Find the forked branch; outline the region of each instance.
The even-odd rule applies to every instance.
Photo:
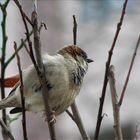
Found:
[[[110,65],[113,53],[114,48],[119,34],[123,21],[124,17],[127,4],[128,0],[124,0],[126,1],[124,2],[122,11],[119,23],[118,22],[117,27],[113,42],[108,54],[108,59],[107,59],[105,72],[103,85],[102,92],[100,99],[100,103],[98,113],[96,127],[94,137],[95,140],[98,140],[99,139],[99,135],[101,124],[103,117],[102,113],[103,111],[103,107],[105,98],[106,90],[108,82],[108,72]]]
[[[114,124],[115,136],[115,140],[123,140],[121,125],[120,120],[120,107],[118,103],[118,98],[116,89],[115,78],[114,67],[112,64],[109,69],[108,76],[110,87],[111,95],[113,110]]]

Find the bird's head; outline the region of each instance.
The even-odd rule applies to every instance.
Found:
[[[58,54],[60,54],[67,58],[68,57],[70,56],[71,57],[80,65],[84,67],[87,67],[89,65],[87,64],[93,62],[93,60],[88,58],[88,57],[85,51],[84,51],[79,47],[75,45],[71,45],[66,47],[65,47],[58,51]]]

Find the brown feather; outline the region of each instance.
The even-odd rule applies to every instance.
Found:
[[[4,87],[5,87],[9,88],[14,86],[20,79],[20,76],[19,75],[16,75],[9,77],[4,80]]]
[[[84,58],[85,59],[87,59],[87,55],[86,52],[85,52],[79,47],[75,45],[71,45],[67,47],[65,47],[62,49],[58,51],[58,53],[64,56],[66,52],[67,53],[70,54],[75,60],[76,58],[76,56],[80,56]]]

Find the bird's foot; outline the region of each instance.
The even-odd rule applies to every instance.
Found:
[[[48,121],[50,123],[54,123],[52,124],[56,123],[56,120],[55,111],[51,111],[51,114],[49,119],[47,116],[46,116],[45,121]],[[44,114],[46,115],[46,113]]]

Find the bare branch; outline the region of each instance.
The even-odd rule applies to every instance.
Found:
[[[46,93],[48,89],[47,89],[45,73],[43,64],[41,54],[41,46],[39,32],[37,17],[37,12],[33,11],[32,16],[32,22],[34,38],[35,54],[36,54],[37,64],[36,63],[33,52],[32,48],[32,44],[29,37],[29,32],[27,24],[25,19],[26,17],[24,15],[24,11],[23,13],[22,7],[19,2],[18,0],[14,0],[17,5],[19,9],[25,26],[27,39],[30,50],[30,56],[33,63],[37,71],[37,73],[39,76],[40,83],[42,84],[42,89],[43,97],[45,105],[46,110],[46,114],[48,114],[49,111],[49,115],[47,115],[48,124],[49,126],[51,138],[53,140],[55,140],[55,134],[54,127],[54,123],[50,123],[50,120],[52,120],[52,117],[53,115],[48,104],[48,95],[44,94]],[[29,53],[28,49],[26,47],[27,52]],[[26,46],[25,44],[22,45]]]
[[[43,22],[41,22],[39,29],[39,34],[42,28],[43,26],[46,31],[47,29],[47,27],[45,23]]]
[[[24,11],[23,12],[22,7],[18,0],[14,0],[15,3],[19,9],[22,15],[22,19],[24,17],[29,23],[32,27],[33,26],[31,21]]]
[[[19,9],[20,12],[22,17],[23,22],[25,27],[27,39],[28,40],[28,44],[30,47],[31,43],[30,45],[31,42],[30,39],[28,26],[26,20],[26,16],[24,15],[26,15],[22,9],[22,7],[19,2],[18,0],[14,0],[14,1]]]
[[[1,87],[1,96],[3,100],[5,97],[4,81],[6,67],[5,69],[5,65],[6,51],[7,38],[8,39],[6,32],[6,23],[7,13],[6,9],[8,5],[9,1],[10,0],[6,0],[4,4],[1,4],[0,9],[1,7],[2,13],[2,20],[1,24],[2,30],[2,48],[1,63],[1,79],[0,83]],[[2,117],[5,124],[7,124],[6,121],[6,111],[4,108],[2,111]]]
[[[22,38],[22,41],[18,48],[17,47],[17,51],[20,51],[23,47],[24,45],[27,41],[27,37],[23,40]],[[12,61],[15,56],[15,51],[10,58],[6,61],[5,66],[6,68],[11,61]],[[29,34],[30,37],[33,33],[33,32],[32,30]]]
[[[46,78],[45,71],[42,58],[41,53],[41,45],[39,32],[38,23],[38,19],[37,14],[34,10],[32,14],[32,19],[34,34],[34,44],[36,57],[37,63],[39,70],[38,76],[41,84],[42,86],[42,94],[44,102],[45,110],[48,122],[49,129],[50,133],[51,140],[55,140],[56,138],[55,133],[54,122],[55,121],[51,122],[53,116],[53,112],[50,107],[48,100],[49,98],[49,94],[45,94],[48,93],[47,82]]]
[[[33,0],[33,12],[34,10],[37,14],[37,0]]]
[[[0,66],[1,72],[1,78],[0,82],[1,88],[1,98],[4,99],[5,97],[5,89],[4,85],[5,73],[6,69],[5,64],[6,58],[5,60],[6,56],[6,47],[8,38],[6,32],[6,23],[7,15],[7,11],[6,9],[10,1],[11,0],[4,0],[6,1],[2,4],[0,4],[0,6],[2,13],[2,19],[1,23],[2,33],[2,46],[1,51],[2,49],[1,60],[1,68]],[[3,109],[2,112],[2,119],[5,125],[7,125],[8,128],[9,126],[9,125],[7,121],[6,109]],[[2,135],[4,140],[7,140],[8,138],[8,136],[6,132],[5,133],[5,128],[4,130],[2,126]]]
[[[24,41],[22,41],[22,43],[25,47],[25,48],[29,55],[35,67],[37,72],[39,72],[38,67],[36,63],[33,51],[32,47],[32,43],[30,39],[30,35],[28,27],[26,20],[26,16],[24,15],[26,15],[22,9],[22,7],[18,0],[14,0],[20,11],[22,17],[26,32],[27,41],[29,46],[30,52],[29,51],[27,48],[27,46],[26,46]],[[33,22],[31,21],[30,21],[31,23]],[[33,23],[32,26],[33,28]]]
[[[75,15],[73,15],[73,44],[76,45],[77,43],[77,23]]]
[[[127,85],[128,85],[129,78],[134,64],[135,59],[137,52],[140,42],[140,35],[139,35],[136,46],[134,51],[130,65],[127,76],[125,82],[123,89],[121,93],[121,96],[119,101],[119,105],[123,105],[122,104],[124,97]]]
[[[109,69],[108,76],[110,86],[111,94],[112,104],[113,108],[114,124],[115,136],[115,140],[123,140],[122,131],[120,121],[120,107],[118,103],[118,98],[116,90],[115,80],[114,67],[112,64]]]
[[[75,123],[76,123],[75,119],[72,113],[67,109],[66,112],[71,118]]]
[[[88,136],[83,124],[81,118],[77,107],[75,101],[71,106],[71,107],[75,121],[78,127],[80,132],[83,139],[84,140],[90,140],[89,136]]]
[[[21,39],[21,43],[18,47],[17,50],[20,51],[23,47],[24,45],[25,47],[25,43],[29,40],[27,40],[27,35],[25,39],[23,39],[25,40]],[[5,63],[5,69],[11,61],[12,61],[15,56],[15,51],[10,58],[9,56],[9,58]],[[47,28],[45,24],[45,23],[42,22],[39,28],[39,32],[41,31],[42,27],[46,28],[44,29],[47,30]],[[30,47],[30,51],[32,56],[33,56],[33,52],[32,47]],[[35,62],[34,57],[31,57],[32,61],[34,64],[35,65],[36,65]],[[33,33],[33,31],[30,31],[28,35],[30,37]],[[31,42],[30,45],[31,46],[32,46]],[[0,61],[1,63],[1,58]],[[36,67],[36,69],[37,69],[37,68]]]
[[[22,120],[23,132],[24,140],[28,140],[26,126],[26,121],[25,106],[24,91],[23,79],[22,74],[21,66],[20,62],[20,58],[18,54],[16,42],[14,42],[14,47],[16,54],[17,59],[17,63],[19,71],[20,79],[20,90],[21,96],[22,110]]]
[[[80,114],[77,107],[76,102],[74,101],[71,106],[71,108],[73,113],[72,117],[69,113],[69,115],[73,120],[74,118],[74,123],[75,121],[78,127],[80,132],[83,139],[84,140],[90,140],[89,136],[88,136],[86,131],[82,122],[82,120],[80,116]],[[77,23],[75,15],[73,15],[73,44],[76,45],[77,43]]]
[[[123,21],[124,17],[127,4],[128,0],[124,0],[126,1],[124,2],[122,11],[119,23],[118,22],[117,27],[114,39],[111,47],[108,54],[108,58],[106,63],[106,67],[105,71],[104,80],[102,91],[102,93],[100,99],[100,103],[98,113],[96,127],[95,132],[94,139],[97,140],[99,139],[100,125],[101,127],[102,118],[102,114],[104,102],[106,91],[106,89],[108,81],[108,70],[110,66],[111,60],[113,53],[114,48],[119,34]]]

